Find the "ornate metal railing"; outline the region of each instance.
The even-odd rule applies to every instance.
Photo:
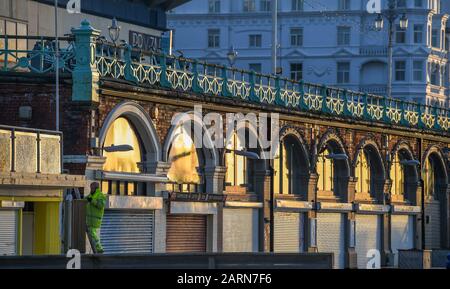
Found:
[[[0,35],[0,63],[0,71],[13,72],[19,72],[48,73],[54,72],[56,68],[56,43],[55,38],[51,37],[18,36]],[[70,37],[60,38],[59,47],[59,67],[61,71],[72,72],[75,66],[75,56],[74,39]],[[17,47],[17,40],[26,40],[26,47]],[[34,47],[28,50],[27,47]],[[16,45],[9,45],[13,43]]]
[[[65,44],[60,53],[60,69],[69,72],[75,71],[73,78],[85,80],[90,78],[82,76],[86,71],[98,73],[101,77],[124,80],[143,86],[154,86],[187,92],[201,93],[255,103],[275,106],[312,113],[398,125],[414,128],[442,131],[448,131],[450,127],[450,113],[448,109],[388,98],[371,94],[298,81],[271,75],[267,75],[244,70],[211,64],[201,61],[168,55],[157,52],[135,50],[127,43],[117,46],[98,39],[87,22],[78,30],[74,30],[74,37],[64,38],[60,41]],[[28,41],[34,41],[34,48],[30,50],[9,49],[7,44],[8,36],[3,36],[4,48],[0,50],[0,61],[3,61],[1,71],[25,71],[39,73],[48,73],[55,70],[55,58],[53,38],[27,37]],[[91,94],[91,89],[85,91]],[[80,36],[76,33],[85,33]],[[85,36],[90,31],[91,35]]]

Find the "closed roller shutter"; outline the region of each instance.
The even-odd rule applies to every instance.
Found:
[[[207,217],[204,215],[167,215],[166,230],[167,234],[166,241],[166,252],[171,253],[206,252],[207,248],[206,244],[207,236]]]
[[[253,209],[233,209],[227,208],[223,210],[223,252],[258,252],[258,217],[257,210]]]
[[[17,248],[17,241],[18,219],[18,212],[15,210],[0,210],[0,256],[11,255],[18,255]]]
[[[366,215],[356,214],[356,245],[357,261],[357,265],[359,269],[367,269],[367,264],[370,259],[366,257],[369,250],[375,249],[380,251],[381,247],[381,221],[380,216],[376,215]]]
[[[100,236],[102,245],[106,254],[135,253],[153,253],[154,225],[154,211],[111,210],[105,210],[105,212],[100,231]]]
[[[279,212],[275,213],[274,220],[274,248],[275,252],[285,252],[287,253],[291,252],[295,253],[304,251],[303,246],[304,242],[304,219],[303,214],[299,213],[291,213]]]
[[[425,240],[425,244],[427,249],[440,249],[441,245],[441,238],[440,234],[441,230],[440,205],[439,201],[435,200],[431,202],[425,204]]]
[[[334,268],[341,269],[345,267],[345,243],[344,222],[344,218],[342,214],[336,213],[317,213],[317,241],[318,251],[324,253],[334,253]]]
[[[397,268],[398,264],[398,250],[403,249],[405,250],[414,248],[414,233],[413,216],[403,215],[391,215],[391,247],[394,254],[394,264]]]

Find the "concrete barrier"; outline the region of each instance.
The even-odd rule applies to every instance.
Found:
[[[289,254],[255,253],[208,253],[206,254],[160,254],[138,255],[81,255],[81,269],[181,269],[331,269],[333,266],[333,255],[330,253],[311,253]],[[0,257],[0,269],[65,269],[70,259],[62,256],[12,256]]]

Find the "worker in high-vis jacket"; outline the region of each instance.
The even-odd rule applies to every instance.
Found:
[[[96,253],[103,253],[104,251],[100,239],[99,234],[99,230],[101,226],[106,202],[106,198],[104,194],[100,190],[98,181],[91,184],[91,190],[90,194],[86,198],[87,202],[86,212],[86,216],[87,230],[91,241],[91,245],[95,248]]]

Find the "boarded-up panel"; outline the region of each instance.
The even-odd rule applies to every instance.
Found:
[[[35,133],[19,132],[15,132],[15,168],[16,172],[36,173],[37,169],[37,136]]]
[[[394,264],[397,268],[398,264],[398,250],[401,249],[405,250],[409,249],[413,249],[414,245],[414,229],[413,216],[403,215],[391,215],[391,245],[392,251],[395,255],[394,256]]]
[[[4,130],[0,130],[0,172],[9,172],[11,169],[11,132],[9,131]]]
[[[206,244],[207,236],[207,218],[203,215],[167,215],[166,230],[167,234],[166,241],[166,252],[171,253],[194,252],[206,252],[207,248]]]
[[[236,209],[227,208],[223,210],[223,252],[258,252],[258,215],[256,209]]]
[[[104,249],[104,254],[142,253],[147,254],[153,252],[154,234],[154,210],[105,210],[100,232],[101,243]]]
[[[42,173],[53,174],[57,174],[61,173],[61,163],[60,140],[60,136],[45,135],[41,134],[40,149],[41,155],[40,164],[40,168]]]
[[[357,261],[357,265],[359,269],[367,269],[367,263],[371,259],[367,257],[367,253],[371,250],[381,250],[381,218],[377,215],[368,215],[356,214],[356,245]]]
[[[16,210],[0,210],[0,256],[8,256],[17,254],[17,234],[18,220],[17,214],[18,214]]]
[[[334,253],[334,268],[338,269],[342,269],[345,265],[345,244],[344,221],[343,214],[335,213],[317,213],[317,239],[318,251],[322,253]]]
[[[280,252],[292,253],[303,252],[304,236],[304,221],[303,214],[299,213],[294,213],[276,212],[274,218],[274,248],[275,252]]]
[[[432,202],[425,204],[425,244],[427,249],[440,249],[441,243],[440,237],[441,239],[440,233],[441,229],[440,210],[440,205],[439,201],[435,200]]]

